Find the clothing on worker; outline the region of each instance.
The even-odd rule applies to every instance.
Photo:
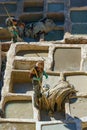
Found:
[[[43,74],[47,80],[48,76],[47,73],[42,69],[44,68],[40,68],[35,66],[33,69],[33,71],[34,71],[35,69],[36,73],[35,72],[33,72],[30,74],[30,78],[32,78],[36,80],[37,78],[37,81],[41,81],[42,79]],[[37,75],[35,74],[37,73]],[[38,75],[38,77],[36,76]]]
[[[48,76],[47,74],[46,71],[43,71],[43,74],[46,78],[47,80]]]
[[[35,22],[33,29],[33,33],[34,37],[36,37],[42,33],[45,33],[46,31],[46,26],[42,23],[44,22],[37,22],[36,24]]]
[[[35,23],[33,29],[34,34],[36,34],[40,32],[41,34],[41,32],[46,34],[47,33],[55,29],[56,25],[52,19],[44,18],[43,20]]]
[[[17,27],[18,33],[21,38],[24,37],[25,24],[21,21],[19,20],[17,23]]]
[[[15,26],[8,26],[7,28],[10,33],[12,38],[13,38],[13,42],[17,42],[17,37],[18,33]]]
[[[23,40],[19,37],[18,32],[16,28],[16,26],[10,26],[7,28],[10,33],[14,43],[19,41],[20,42]]]
[[[30,26],[26,26],[26,30],[25,28],[26,32],[25,33],[26,35],[26,36],[34,38],[40,38],[40,35],[44,34],[45,35],[51,31],[56,29],[57,26],[52,19],[45,18],[43,19],[38,21],[38,22],[30,24]]]

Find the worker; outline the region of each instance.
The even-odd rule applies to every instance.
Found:
[[[25,37],[24,36],[25,24],[25,23],[20,20],[18,20],[17,25],[18,33],[21,38]]]
[[[44,62],[42,61],[38,61],[35,66],[31,71],[29,74],[29,76],[32,80],[33,87],[34,93],[34,104],[37,108],[39,104],[39,99],[41,96],[42,89],[41,91],[42,87],[42,78],[44,74],[47,79],[48,77],[48,76],[44,70]]]
[[[5,22],[7,26],[8,30],[11,34],[12,39],[14,43],[17,42],[22,42],[23,41],[21,37],[19,36],[17,26],[18,20],[13,17],[8,17],[10,18],[7,18]]]

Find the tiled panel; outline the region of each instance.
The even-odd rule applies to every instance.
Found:
[[[77,74],[79,75],[71,75],[66,77],[67,81],[69,81],[75,88],[78,92],[83,93],[87,92],[87,75],[85,75],[79,74],[81,75]]]
[[[27,122],[29,123],[25,122],[0,122],[0,130],[12,130],[10,129],[15,130],[13,129],[18,130],[30,130],[28,129],[32,130],[30,129],[35,130],[37,129],[34,127],[36,127],[35,123],[33,123]]]
[[[17,9],[17,5],[16,4],[10,4],[9,2],[8,4],[4,4],[4,5],[3,4],[0,4],[0,14],[3,14],[4,13],[4,14],[7,14],[7,12],[6,11],[5,8],[7,9],[8,12],[10,13],[15,13]],[[4,7],[6,7],[4,8]]]
[[[76,71],[80,69],[80,65],[81,55],[81,50],[78,48],[57,48],[59,49],[55,49],[54,56],[54,71]]]
[[[71,99],[70,102],[70,106],[71,116],[79,118],[84,117],[86,117],[87,113],[86,109],[87,111],[87,98],[76,98],[78,99],[75,98],[73,99]]]
[[[87,34],[87,23],[82,24],[80,23],[78,24],[72,24],[72,28],[71,33],[74,34]]]
[[[5,118],[17,118],[28,119],[32,119],[33,118],[33,114],[32,103],[33,102],[29,101],[24,100],[26,101],[20,100],[22,101],[17,100],[15,101],[9,101],[6,103],[5,104],[4,108],[5,106]]]
[[[71,11],[70,15],[71,19],[71,22],[76,23],[83,23],[87,22],[87,10],[83,10],[81,11]]]
[[[87,6],[87,1],[85,0],[70,0],[70,3],[71,7],[78,7],[83,6]]]
[[[64,9],[64,4],[62,3],[49,3],[48,6],[48,12],[54,12],[63,11]]]

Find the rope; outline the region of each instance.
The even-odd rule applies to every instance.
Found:
[[[39,57],[41,57],[44,61],[46,60],[37,53],[35,54]]]
[[[6,8],[4,3],[2,3],[3,6],[5,10],[7,15],[11,21],[12,22],[13,22],[10,15],[9,14],[7,8]]]

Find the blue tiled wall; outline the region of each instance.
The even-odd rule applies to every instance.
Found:
[[[48,41],[52,41],[55,40],[53,41],[58,40],[62,40],[64,35],[64,31],[60,30],[56,31],[52,31],[48,33],[45,37],[45,40]]]
[[[75,34],[87,34],[87,23],[82,24],[80,23],[78,24],[72,24],[72,32],[70,33]]]
[[[83,6],[87,6],[87,0],[70,0],[70,6],[73,7],[78,7]]]
[[[72,22],[76,23],[81,22],[81,23],[86,22],[87,22],[87,11],[71,11],[70,15],[71,21]]]
[[[63,11],[64,9],[64,4],[63,3],[57,4],[51,3],[49,4],[48,5],[48,12],[54,12]]]
[[[0,4],[0,14],[5,13],[6,15],[6,10],[5,10],[6,7],[7,11],[9,12],[7,13],[15,13],[16,9],[17,9],[17,5],[15,4],[5,4],[5,7],[5,9],[4,6],[2,5],[4,4]]]

